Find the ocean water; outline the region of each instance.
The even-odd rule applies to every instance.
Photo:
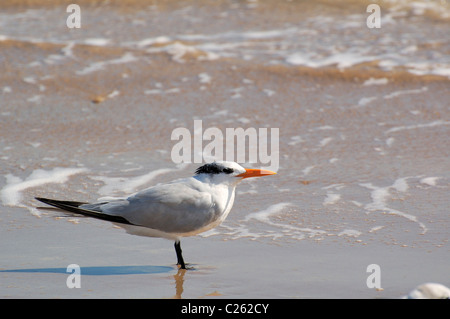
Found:
[[[204,130],[212,126],[225,133],[227,128],[279,128],[278,170],[277,175],[243,182],[238,186],[235,207],[221,226],[200,235],[194,246],[204,241],[224,242],[238,248],[242,243],[266,247],[294,247],[299,243],[311,245],[311,251],[324,245],[337,245],[347,252],[375,245],[378,251],[402,249],[415,258],[436,253],[441,267],[433,270],[433,261],[422,267],[422,277],[431,272],[444,284],[448,284],[448,264],[450,165],[450,39],[449,35],[450,7],[448,1],[377,1],[381,8],[381,28],[367,28],[368,1],[165,1],[150,4],[132,0],[104,5],[80,0],[81,28],[68,29],[66,6],[38,1],[29,2],[11,1],[0,5],[0,180],[1,220],[13,220],[16,213],[27,214],[24,224],[53,219],[52,213],[36,209],[35,195],[81,201],[94,201],[102,197],[126,195],[148,186],[193,174],[200,163],[175,163],[170,155],[176,142],[170,138],[174,129],[184,126],[194,134],[194,120],[202,120]],[[82,227],[85,221],[71,218],[57,221]],[[3,228],[11,232],[17,225],[3,223]],[[264,163],[242,163],[253,168]],[[298,296],[287,288],[286,296]],[[411,289],[421,283],[410,281]]]

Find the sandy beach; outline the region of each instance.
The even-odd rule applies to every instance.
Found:
[[[158,2],[130,1],[106,4],[80,0],[81,28],[68,28],[66,6],[50,2],[14,0],[0,6],[0,298],[402,298],[421,283],[434,282],[450,286],[449,276],[450,104],[450,69],[448,27],[450,8],[440,1],[382,1],[381,29],[367,28],[367,1],[217,1],[164,1]],[[215,128],[225,134],[228,128],[279,128],[278,150],[271,155],[277,166],[277,176],[243,181],[237,188],[235,205],[225,222],[214,230],[182,240],[184,257],[193,270],[178,270],[172,241],[130,235],[109,223],[42,209],[35,196],[90,202],[105,196],[124,196],[155,184],[193,175],[200,163],[193,162],[196,154],[193,148],[191,164],[173,162],[173,130],[182,126],[194,134],[194,121],[202,120],[202,129]],[[73,264],[81,266],[81,288],[67,288],[67,266]],[[368,287],[369,264],[380,266],[380,287]],[[242,163],[246,167],[267,167],[260,156],[255,163]],[[256,146],[248,142],[246,162]]]

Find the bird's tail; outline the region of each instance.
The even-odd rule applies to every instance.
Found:
[[[123,224],[127,224],[132,225],[130,222],[123,217],[105,214],[101,212],[96,211],[82,208],[79,206],[87,204],[83,202],[69,201],[56,200],[38,197],[34,198],[46,204],[72,213],[79,214],[85,216],[117,223]]]

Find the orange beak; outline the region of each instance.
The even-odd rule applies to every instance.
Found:
[[[236,176],[239,177],[245,178],[262,176],[277,174],[275,172],[267,170],[259,169],[246,169],[246,172],[238,175]]]

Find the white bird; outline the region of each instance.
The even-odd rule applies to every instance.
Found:
[[[187,269],[181,253],[180,237],[192,236],[214,228],[223,222],[232,208],[237,184],[245,178],[276,174],[275,172],[259,169],[246,169],[234,162],[215,162],[203,165],[196,170],[196,176],[175,180],[166,184],[157,185],[143,190],[122,199],[92,203],[65,201],[36,197],[39,201],[66,211],[111,222],[125,229],[127,233],[140,236],[157,237],[175,240],[175,249],[177,257],[177,263],[181,269]]]

